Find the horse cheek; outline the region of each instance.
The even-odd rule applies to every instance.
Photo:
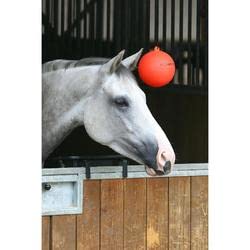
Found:
[[[90,109],[89,112],[85,112],[84,119],[84,124],[86,131],[91,138],[95,141],[103,145],[108,145],[111,143],[112,139],[112,133],[110,133],[109,128],[110,127],[107,123],[107,119],[98,111],[94,109]]]

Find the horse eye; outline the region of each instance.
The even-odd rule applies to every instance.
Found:
[[[119,98],[116,98],[115,97],[114,102],[118,107],[125,108],[129,106],[129,104],[126,98],[122,97],[117,97]]]

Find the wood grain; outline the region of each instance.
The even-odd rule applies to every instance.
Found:
[[[207,250],[208,248],[208,177],[205,176],[201,177],[203,176],[199,177],[191,177],[191,249],[194,250]]]
[[[147,249],[168,249],[168,191],[168,178],[164,178],[160,179],[153,178],[151,179],[147,179]]]
[[[89,181],[85,180],[84,185],[83,213],[77,216],[77,250],[86,250],[99,249],[99,240],[100,234],[99,236],[100,218],[100,180],[93,180]]]
[[[123,180],[102,180],[101,183],[101,245],[101,250],[112,250],[123,249],[123,190]]]
[[[190,177],[174,177],[169,179],[169,250],[181,250],[190,249]]]
[[[44,216],[42,219],[42,250],[99,250],[142,249],[199,250],[208,250],[208,189],[208,177],[196,176],[198,177],[182,177],[160,178],[115,180],[105,180],[85,181],[83,215]]]
[[[74,215],[65,215],[61,216],[52,216],[52,222],[51,220],[52,226],[52,250],[75,250],[76,248],[76,216]]]
[[[128,179],[124,181],[124,249],[129,250],[142,250],[146,249],[146,179]]]
[[[50,248],[50,216],[43,216],[42,219],[42,250],[49,250]]]

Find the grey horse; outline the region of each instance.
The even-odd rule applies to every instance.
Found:
[[[123,60],[124,50],[111,59],[101,58],[87,58],[75,61],[71,60],[56,60],[45,63],[42,67],[42,149],[43,162],[47,158],[52,151],[61,143],[63,139],[77,127],[84,126],[89,136],[98,143],[105,145],[117,152],[140,163],[145,165],[147,173],[152,176],[165,174],[169,173],[175,161],[175,153],[167,137],[152,115],[146,103],[146,98],[144,92],[140,89],[132,72],[136,67],[142,53],[142,48],[139,52]]]

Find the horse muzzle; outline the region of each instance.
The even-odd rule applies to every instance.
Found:
[[[154,164],[146,164],[146,171],[149,175],[154,176],[164,175],[168,175],[171,171],[175,161],[175,155],[173,151],[174,150],[171,150],[167,153],[166,151],[162,151],[161,148],[160,148],[157,153],[156,157],[156,161],[154,160],[151,162]]]
[[[172,165],[171,167],[171,162],[169,161],[167,161],[164,166],[163,169],[155,169],[154,167],[150,167],[146,165],[146,171],[149,175],[154,176],[158,176],[156,175],[160,176],[163,175],[167,175],[171,173]]]

